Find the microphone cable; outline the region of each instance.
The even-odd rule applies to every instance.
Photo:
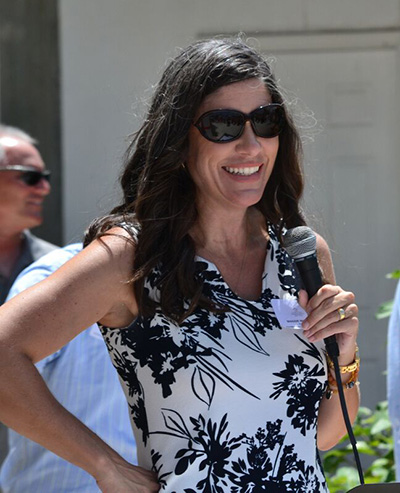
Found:
[[[345,423],[348,435],[352,448],[356,463],[358,474],[359,474],[360,484],[365,484],[360,458],[357,448],[356,444],[357,444],[353,431],[348,412],[342,383],[340,369],[337,356],[335,354],[331,359],[334,365],[335,377],[337,384],[337,388],[341,407],[343,416]]]

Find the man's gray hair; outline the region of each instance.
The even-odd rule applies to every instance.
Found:
[[[1,137],[9,137],[21,140],[33,145],[37,145],[37,140],[32,137],[24,131],[18,128],[11,126],[0,124],[0,164],[3,162],[6,153],[4,145],[1,142]]]

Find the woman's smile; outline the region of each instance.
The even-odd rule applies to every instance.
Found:
[[[223,167],[223,169],[232,175],[246,177],[252,176],[258,173],[260,169],[262,166],[262,164],[254,166],[239,166],[231,167],[227,166]]]

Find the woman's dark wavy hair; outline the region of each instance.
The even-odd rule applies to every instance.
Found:
[[[239,39],[212,39],[197,42],[185,49],[168,64],[155,91],[147,117],[128,148],[121,183],[124,195],[123,202],[107,216],[95,221],[89,228],[85,244],[105,234],[108,229],[122,223],[136,227],[138,232],[134,239],[136,246],[132,282],[140,313],[145,316],[154,313],[155,304],[149,297],[144,287],[145,280],[152,270],[161,266],[161,274],[159,282],[161,310],[168,316],[182,322],[198,305],[215,310],[220,309],[202,294],[202,283],[196,274],[195,259],[195,245],[189,234],[198,214],[195,198],[195,186],[183,164],[188,146],[188,133],[198,108],[206,96],[223,86],[252,78],[262,79],[274,102],[285,104],[267,62],[257,51]],[[262,198],[256,206],[270,223],[284,225],[289,228],[305,223],[298,204],[303,190],[303,178],[300,160],[302,156],[300,139],[290,115],[286,110],[286,124],[279,138],[279,148],[274,168]]]

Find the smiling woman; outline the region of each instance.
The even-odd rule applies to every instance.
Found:
[[[199,116],[196,125],[189,130],[189,143],[186,160],[187,167],[197,189],[197,199],[201,206],[200,212],[207,216],[211,212],[227,216],[236,212],[236,207],[253,206],[261,200],[267,183],[272,172],[279,146],[279,134],[284,122],[282,113],[281,125],[270,129],[272,122],[260,129],[254,122],[253,113],[269,107],[271,97],[262,80],[253,78],[221,87],[205,97],[197,112]],[[237,115],[241,116],[241,122],[236,120],[235,129],[231,131],[230,138],[226,135],[216,140],[210,136],[233,125],[232,118],[226,119],[227,125],[221,126],[221,112],[232,111],[232,107]],[[212,115],[217,110],[219,114],[217,125],[213,120]],[[264,114],[264,120],[270,120],[273,113]],[[252,114],[247,123],[244,115]],[[223,110],[217,108],[228,108]]]
[[[331,387],[327,398],[328,370],[323,338],[336,334],[341,353],[339,361],[343,368],[353,368],[358,322],[354,295],[336,286],[329,250],[324,240],[318,236],[318,254],[327,284],[308,300],[292,260],[281,244],[285,229],[306,224],[298,205],[303,189],[300,139],[269,66],[260,54],[240,40],[213,39],[192,44],[169,63],[157,87],[147,117],[129,147],[122,179],[123,201],[110,214],[95,221],[87,233],[85,249],[41,285],[12,300],[0,311],[0,419],[93,474],[102,492],[128,491],[205,492],[285,491],[290,492],[327,492],[327,487],[317,449],[332,447],[345,433],[338,397]],[[56,403],[33,371],[32,363],[55,351],[85,327],[99,321],[101,331],[126,393],[138,450],[139,467],[131,466]],[[306,314],[302,331],[287,327],[291,312],[279,323],[275,301],[304,307]],[[346,396],[352,419],[358,409],[358,387],[347,385]],[[356,371],[343,375],[344,384],[356,381]],[[347,315],[338,319],[340,309]]]

